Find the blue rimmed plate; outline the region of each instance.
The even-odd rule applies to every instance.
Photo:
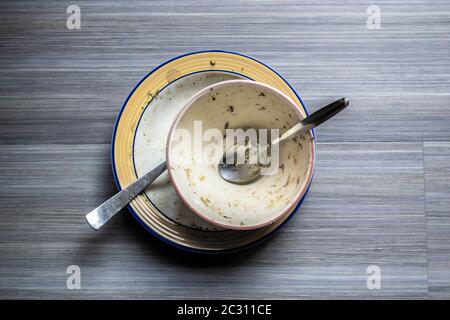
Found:
[[[164,159],[166,139],[170,125],[179,111],[194,93],[209,85],[226,80],[245,78],[268,84],[282,91],[298,104],[301,111],[306,115],[307,112],[300,98],[288,83],[272,69],[255,59],[235,53],[216,50],[190,53],[170,60],[151,71],[132,91],[121,109],[113,132],[112,157],[114,177],[119,190],[133,182],[145,172]],[[224,230],[211,225],[201,219],[185,207],[170,184],[166,172],[141,195],[131,202],[128,207],[132,214],[146,229],[159,238],[179,248],[198,252],[221,253],[241,249],[255,244],[270,236],[278,229],[298,210],[307,192],[294,210],[274,224],[257,230],[245,231]],[[316,142],[311,142],[313,149]]]

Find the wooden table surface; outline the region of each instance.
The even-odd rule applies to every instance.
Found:
[[[1,1],[0,6],[0,298],[87,298],[152,299],[187,298],[450,298],[450,4],[449,0],[377,1],[183,1],[76,1],[81,10],[81,30],[69,30],[66,25],[68,1]],[[125,211],[100,232],[94,232],[85,224],[84,215],[117,191],[111,174],[110,143],[114,121],[123,102],[136,83],[156,65],[178,54],[201,49],[225,49],[250,55],[271,65],[298,90],[309,109],[313,110],[336,98],[347,95],[352,105],[335,120],[316,130],[318,155],[315,178],[311,190],[300,211],[274,238],[251,250],[225,256],[208,256],[185,253],[172,248],[150,235]],[[67,269],[72,264],[81,268],[81,289],[66,289]],[[378,4],[381,14],[381,29],[369,30],[367,7]],[[368,289],[367,267],[377,265],[381,272],[381,289]]]

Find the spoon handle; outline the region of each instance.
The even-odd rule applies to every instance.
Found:
[[[348,98],[342,98],[337,100],[318,110],[307,117],[301,121],[304,126],[309,126],[310,124],[313,128],[317,126],[326,121],[341,111],[348,106],[349,102]]]
[[[291,128],[278,138],[272,141],[272,147],[276,146],[283,141],[285,141],[309,131],[313,128],[321,124],[335,115],[341,111],[348,106],[349,102],[348,98],[341,98],[316,111]]]
[[[95,230],[99,229],[132,200],[138,195],[150,184],[166,170],[166,161],[163,161],[140,178],[124,189],[106,201],[101,205],[86,215],[87,223]]]

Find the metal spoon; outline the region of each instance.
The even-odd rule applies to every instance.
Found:
[[[98,230],[100,228],[122,209],[145,189],[149,185],[166,170],[166,161],[163,161],[155,167],[133,183],[115,195],[98,207],[86,215],[87,222],[94,230]]]
[[[291,128],[278,138],[274,139],[267,147],[259,147],[248,145],[239,147],[235,144],[225,151],[222,162],[218,164],[218,168],[220,176],[227,181],[237,184],[246,184],[251,182],[260,177],[261,165],[257,163],[256,164],[244,163],[236,163],[238,159],[249,158],[256,153],[259,155],[265,154],[269,150],[277,146],[282,142],[286,141],[307,132],[334,116],[348,106],[349,101],[346,97],[335,101],[313,113]],[[244,158],[242,152],[249,152]],[[229,159],[234,162],[230,163]]]

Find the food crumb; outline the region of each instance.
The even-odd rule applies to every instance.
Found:
[[[271,199],[267,207],[265,208],[273,208],[275,204],[275,203],[274,199]]]
[[[284,183],[283,188],[287,186],[289,184],[291,177],[291,175],[289,175],[287,180],[285,184]]]
[[[206,207],[208,207],[210,203],[210,201],[208,197],[202,197],[204,196],[200,197],[201,200]]]

